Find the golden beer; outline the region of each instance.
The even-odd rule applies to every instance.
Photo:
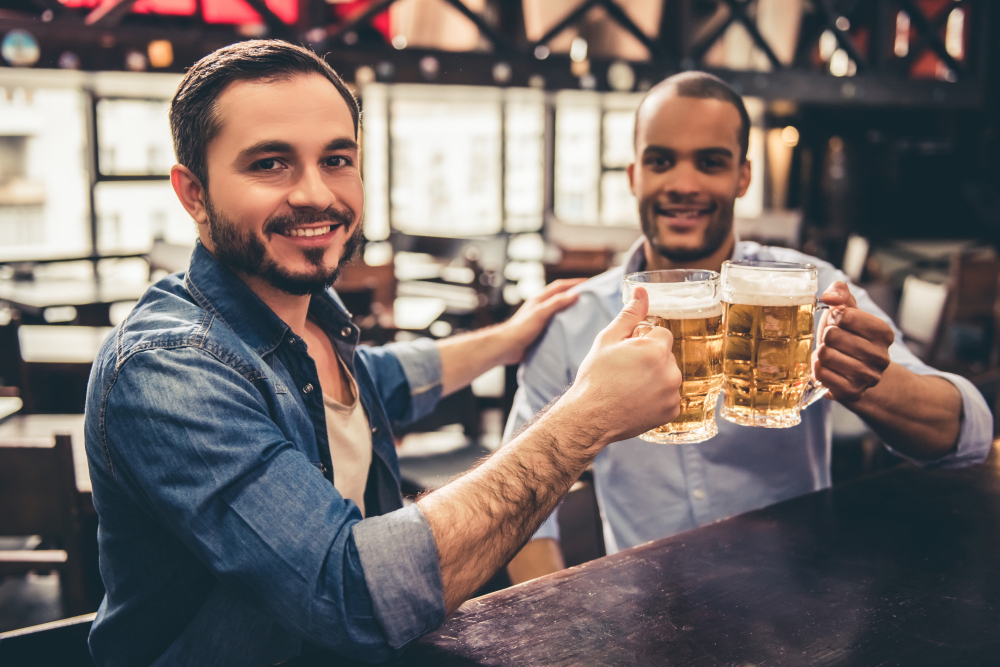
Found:
[[[670,423],[656,428],[640,436],[643,440],[663,444],[694,443],[709,439],[719,431],[715,421],[715,410],[723,378],[724,310],[718,294],[718,273],[706,271],[675,270],[647,272],[626,276],[625,301],[630,300],[635,287],[641,285],[647,289],[651,304],[645,322],[648,327],[659,326],[670,330],[673,337],[672,351],[682,375],[682,385],[680,391],[681,408],[678,417]]]
[[[796,425],[801,421],[800,410],[821,395],[811,377],[811,356],[814,339],[814,315],[816,307],[816,269],[810,265],[753,263],[749,266],[726,262],[723,267],[723,300],[725,311],[724,373],[722,417],[741,425],[783,428]]]

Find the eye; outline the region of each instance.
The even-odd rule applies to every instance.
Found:
[[[666,169],[672,166],[673,162],[670,158],[663,156],[654,156],[647,158],[646,163],[656,169]]]
[[[349,157],[343,156],[333,156],[326,159],[325,162],[326,166],[331,167],[341,167],[348,166],[352,163]]]
[[[723,168],[726,166],[723,160],[715,158],[706,158],[701,161],[701,168],[704,170],[715,170]]]
[[[282,166],[278,159],[274,158],[265,158],[255,162],[252,166],[252,169],[258,171],[274,171]]]

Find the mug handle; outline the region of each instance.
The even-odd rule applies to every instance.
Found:
[[[829,392],[828,388],[824,386],[814,377],[810,377],[805,390],[800,401],[799,409],[801,410],[806,408],[825,396]],[[815,313],[832,308],[828,304],[822,303],[818,303],[815,309]]]

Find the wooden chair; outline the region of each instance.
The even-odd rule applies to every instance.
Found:
[[[82,557],[80,520],[71,439],[70,435],[57,435],[52,438],[41,438],[0,440],[0,508],[0,536],[41,536],[43,549],[0,551],[0,576],[38,571],[57,570],[60,574],[64,613],[74,615],[93,610],[87,608]]]
[[[952,258],[949,273],[947,298],[940,322],[928,348],[927,360],[932,365],[954,371],[967,376],[977,374],[995,365],[996,350],[994,341],[997,336],[994,311],[999,294],[997,286],[1000,279],[1000,260],[991,251],[974,253],[959,253]],[[982,331],[983,348],[976,358],[951,358],[943,353],[942,344],[956,325],[968,325]]]
[[[22,397],[26,414],[83,414],[88,381],[93,361],[103,340],[111,331],[110,327],[58,326],[51,325],[22,325],[18,332]]]
[[[91,613],[46,624],[0,633],[0,665],[61,665],[79,667],[89,667],[94,665],[88,646],[88,636],[96,614]]]

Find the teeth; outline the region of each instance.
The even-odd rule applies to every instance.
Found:
[[[702,210],[692,210],[688,211],[665,211],[664,214],[669,217],[685,219],[690,219],[699,217],[705,214],[706,212]]]
[[[284,231],[282,234],[288,236],[309,237],[326,234],[331,230],[331,226],[325,226],[327,227],[313,228],[297,228]]]

